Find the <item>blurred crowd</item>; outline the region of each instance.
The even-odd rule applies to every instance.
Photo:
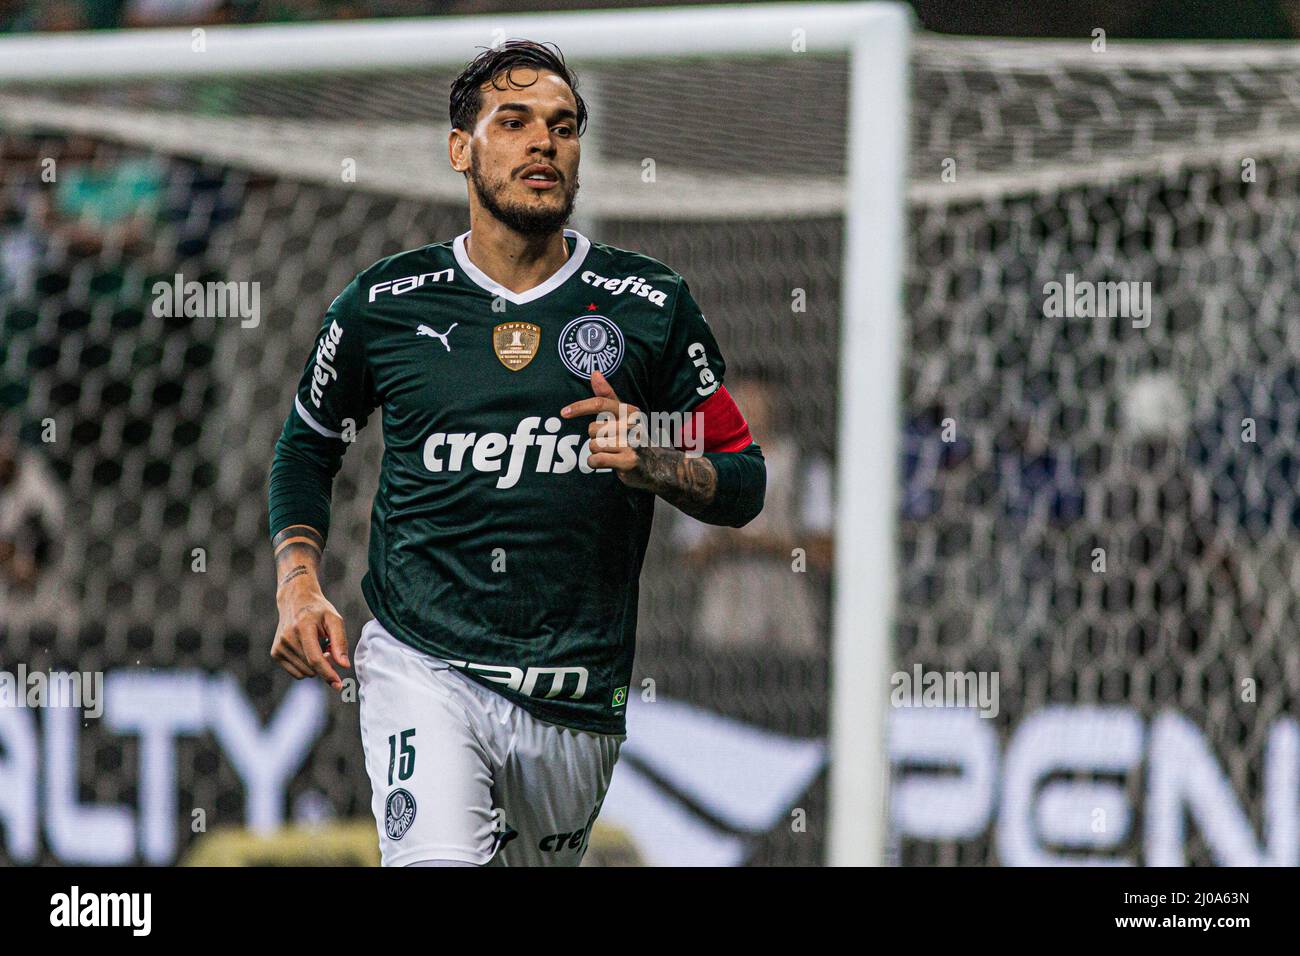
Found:
[[[520,0],[40,0],[0,0],[0,34],[16,32],[47,32],[126,28],[342,20],[445,15],[536,10],[536,6]],[[566,0],[545,5],[554,8],[652,5],[646,2],[603,3],[598,0]]]
[[[909,0],[922,27],[932,32],[979,36],[1088,37],[1099,27],[1111,38],[1212,38],[1286,39],[1300,36],[1300,0],[1237,0],[1223,5],[1200,0],[1059,0],[1029,4],[989,3],[985,0]],[[44,32],[101,29],[360,19],[578,9],[692,5],[692,0],[529,0],[38,0],[0,0],[0,32]]]
[[[331,0],[45,0],[36,4],[25,0],[0,0],[0,32],[52,32],[133,27],[138,28],[216,24],[346,19],[399,15],[424,15],[450,12],[460,6],[455,0],[437,0],[421,3],[410,0],[360,0],[354,3]]]
[[[238,205],[237,190],[229,189],[223,175],[187,161],[138,154],[79,137],[14,135],[0,139],[0,604],[10,613],[18,600],[35,599],[60,558],[59,533],[65,530],[66,486],[78,468],[96,491],[122,496],[123,453],[154,442],[154,411],[176,402],[184,380],[209,359],[205,342],[195,342],[175,368],[169,368],[156,334],[115,351],[114,345],[137,336],[149,311],[148,296],[155,279],[182,269],[200,278],[219,274],[220,264],[208,256],[213,230],[231,219]],[[166,461],[149,461],[140,477],[148,484],[166,482]],[[191,443],[198,424],[185,422],[171,438],[172,448]],[[189,316],[167,319],[167,331],[182,330]],[[101,441],[107,431],[119,439]]]

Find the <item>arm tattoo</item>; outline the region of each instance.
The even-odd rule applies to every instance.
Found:
[[[711,461],[703,457],[690,457],[680,450],[658,447],[643,447],[637,450],[641,465],[638,485],[645,490],[651,491],[692,517],[702,513],[713,501],[716,493],[717,473]]]
[[[280,551],[281,547],[284,542],[294,539],[304,539],[313,544],[318,552],[323,551],[324,545],[324,538],[315,529],[305,525],[291,525],[276,534],[273,539],[273,549],[277,555]]]
[[[323,537],[314,529],[304,525],[289,526],[274,536],[273,542],[277,574],[280,578],[278,587],[282,587],[296,577],[318,570],[320,566],[324,541]]]
[[[291,580],[301,575],[309,573],[309,569],[304,565],[299,564],[295,567],[280,580],[280,587],[286,584]]]

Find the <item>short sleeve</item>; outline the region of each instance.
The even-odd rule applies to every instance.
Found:
[[[330,438],[340,438],[346,430],[359,431],[376,403],[371,373],[366,360],[364,336],[358,309],[358,281],[354,279],[328,308],[301,377],[295,398],[295,411],[302,421],[318,434]]]
[[[652,397],[655,406],[652,411],[686,412],[691,410],[722,388],[725,371],[725,363],[713,333],[691,293],[688,284],[682,279],[677,293],[665,343],[654,377]]]

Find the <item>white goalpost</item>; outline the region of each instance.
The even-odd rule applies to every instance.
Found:
[[[353,191],[436,204],[463,205],[464,183],[437,161],[445,136],[445,97],[413,113],[415,95],[399,83],[372,83],[374,74],[457,70],[480,50],[518,36],[556,43],[581,76],[586,63],[610,64],[616,76],[593,82],[595,104],[637,102],[637,73],[643,63],[663,72],[688,70],[696,85],[674,100],[650,101],[584,157],[579,212],[594,231],[609,223],[669,231],[688,250],[692,231],[728,230],[775,250],[786,227],[816,221],[839,262],[825,263],[809,252],[808,271],[838,281],[825,298],[838,306],[839,341],[805,363],[807,374],[839,382],[833,393],[836,500],[830,686],[803,688],[805,695],[829,694],[829,762],[825,862],[836,866],[885,863],[887,836],[887,693],[895,599],[895,511],[898,475],[911,15],[905,4],[869,2],[678,8],[4,37],[0,39],[0,130],[59,131],[216,163],[250,173],[340,189],[340,160],[364,171],[339,202],[345,209]],[[746,73],[824,56],[845,84],[842,112],[816,118],[823,131],[842,137],[843,168],[782,161],[806,148],[785,114],[801,107],[777,98],[748,104],[736,128],[694,132],[668,153],[675,124],[689,126],[711,97],[746,98]],[[743,239],[729,239],[700,253],[721,282],[743,297],[761,286],[760,266],[745,270]],[[272,342],[256,357],[232,344],[218,355],[274,382],[283,356]],[[337,235],[309,252],[317,275],[335,282]],[[154,89],[161,80],[206,90],[204,105]],[[744,355],[782,351],[787,337],[763,333]],[[412,228],[399,207],[385,226],[384,240],[404,236]],[[660,172],[654,189],[644,189],[646,157],[656,157]],[[366,217],[357,213],[357,248],[371,250]],[[695,280],[689,263],[679,267],[699,292],[716,276],[710,271]],[[806,313],[772,317],[771,327],[812,320]],[[251,403],[228,417],[234,422],[255,420]],[[656,139],[638,152],[641,125]],[[766,152],[772,161],[748,166],[749,157]],[[796,400],[806,379],[789,377]],[[229,401],[252,403],[252,388]],[[237,249],[253,270],[258,256]],[[338,111],[315,112],[324,99]],[[243,105],[270,104],[252,114]],[[324,75],[338,82],[313,86]]]
[[[902,278],[905,266],[906,157],[910,22],[901,9],[893,9],[853,37],[843,277],[842,357],[840,374],[838,482],[830,742],[831,750],[827,860],[831,865],[883,864],[888,834],[887,784],[889,771],[887,689],[892,656],[892,628],[895,593],[895,514],[900,411],[899,398],[903,310]]]

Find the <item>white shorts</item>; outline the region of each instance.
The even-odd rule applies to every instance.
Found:
[[[590,832],[608,788],[623,736],[604,735],[570,729],[542,721],[497,693],[472,681],[446,662],[403,644],[372,619],[364,628],[352,655],[359,683],[360,723],[383,866],[401,866],[432,860],[501,865],[578,865],[585,852]]]

